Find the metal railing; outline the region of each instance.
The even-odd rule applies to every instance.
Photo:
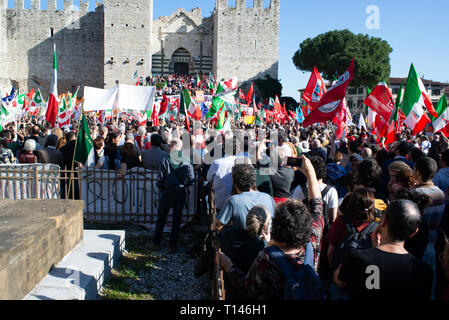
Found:
[[[122,176],[118,171],[100,170],[93,168],[87,168],[75,170],[60,170],[58,166],[45,164],[36,164],[32,165],[0,165],[0,199],[10,199],[14,200],[25,199],[66,199],[85,200],[84,216],[86,222],[101,223],[121,223],[156,224],[159,202],[159,191],[156,185],[157,171],[136,168],[129,170]],[[181,223],[186,223],[194,216],[196,208],[196,201],[197,179],[195,179],[195,185],[188,189],[186,204],[182,216]],[[171,213],[167,222],[171,224]]]

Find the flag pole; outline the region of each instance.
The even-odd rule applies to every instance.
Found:
[[[74,175],[73,173],[74,169],[73,167],[75,159],[76,154],[76,150],[78,142],[78,136],[82,119],[85,115],[84,114],[84,110],[82,105],[81,110],[82,115],[78,121],[76,133],[77,138],[76,138],[75,142],[75,146],[71,164],[71,169],[72,169],[70,174],[69,185],[68,194],[67,192],[66,199],[68,195],[70,195],[71,188],[72,182],[73,177],[74,179]],[[84,105],[84,100],[83,103]]]

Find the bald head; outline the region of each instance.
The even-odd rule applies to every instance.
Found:
[[[393,241],[404,241],[410,238],[417,230],[421,222],[422,217],[420,211],[418,207],[414,202],[407,200],[396,200],[391,203],[388,207],[385,212],[385,219],[387,223],[387,228],[389,236]]]

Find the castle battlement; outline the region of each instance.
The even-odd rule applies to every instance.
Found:
[[[219,12],[224,11],[232,12],[230,11],[241,12],[265,12],[269,11],[269,12],[273,11],[275,13],[279,13],[280,7],[280,0],[271,0],[270,5],[266,8],[263,7],[263,0],[253,0],[253,7],[246,7],[246,0],[235,0],[236,5],[233,7],[229,5],[229,0],[216,0],[216,5],[215,9]]]
[[[86,14],[89,10],[89,3],[94,1],[96,8],[104,4],[95,0],[79,0],[75,2],[74,0],[64,0],[61,7],[57,5],[57,0],[30,0],[30,8],[25,9],[25,0],[13,0],[13,7],[8,7],[8,0],[0,0],[0,2],[5,2],[5,7],[8,10],[13,11],[11,10],[17,11],[24,10],[28,11],[32,10],[53,11],[51,10],[60,11],[78,11]],[[47,9],[43,9],[43,5],[47,2]]]

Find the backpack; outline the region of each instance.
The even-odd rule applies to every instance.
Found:
[[[275,246],[272,246],[265,249],[280,269],[285,278],[284,300],[326,300],[326,294],[319,278],[313,268],[313,248],[311,243],[309,242],[306,247],[305,258],[303,266],[299,269],[292,265],[283,252]]]
[[[353,250],[359,250],[368,249],[372,248],[372,242],[370,236],[373,231],[378,227],[378,223],[374,222],[369,223],[361,232],[357,231],[348,217],[342,216],[347,230],[347,233],[344,239],[339,245],[335,251],[332,261],[332,270],[336,270],[347,258]]]

